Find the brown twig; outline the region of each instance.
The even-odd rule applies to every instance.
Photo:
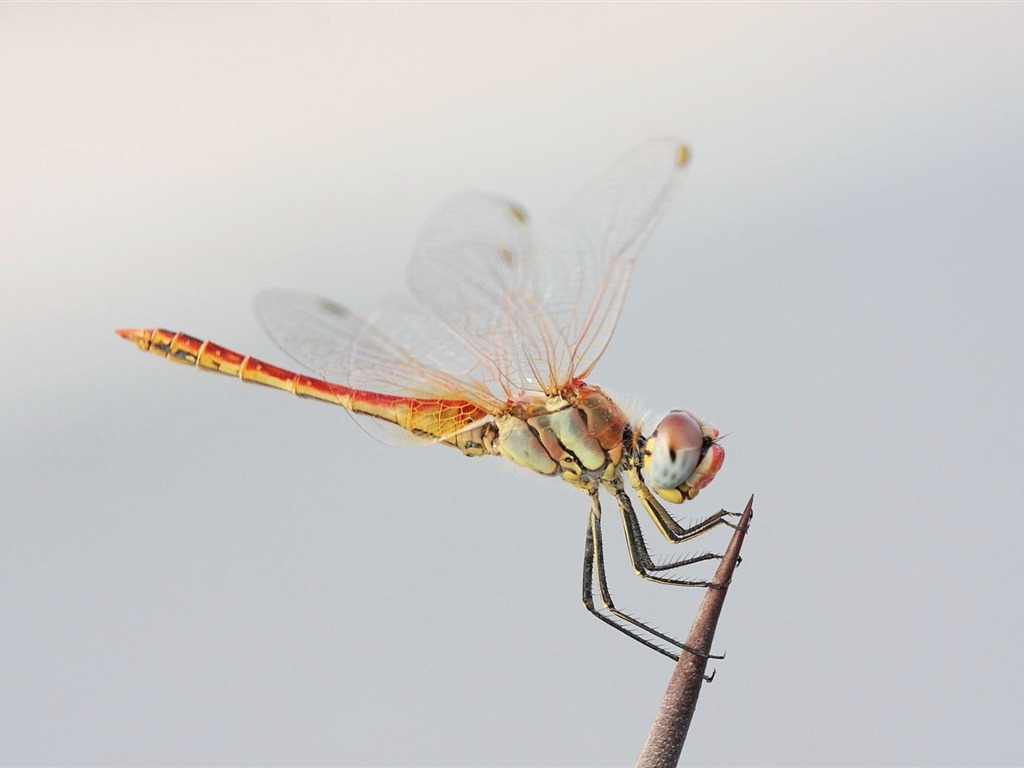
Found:
[[[678,764],[681,752],[701,688],[717,624],[752,514],[753,495],[751,496],[716,572],[714,582],[725,587],[709,588],[700,606],[685,642],[690,647],[704,654],[703,657],[685,651],[681,652],[661,705],[637,763],[637,768],[675,768]]]

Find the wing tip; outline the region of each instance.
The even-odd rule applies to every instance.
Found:
[[[676,160],[677,166],[682,167],[686,166],[690,161],[692,154],[690,147],[684,143],[680,143],[677,147],[677,153]]]

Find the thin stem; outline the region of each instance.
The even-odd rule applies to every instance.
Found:
[[[662,702],[637,763],[637,768],[673,768],[677,766],[705,675],[706,667],[718,621],[752,514],[753,497],[751,495],[713,579],[714,583],[722,586],[709,588],[699,608],[686,640],[686,645],[702,653],[704,657],[685,651],[681,652]]]

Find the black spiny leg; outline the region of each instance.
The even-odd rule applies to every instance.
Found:
[[[620,508],[629,553],[634,570],[643,578],[656,583],[704,588],[722,586],[713,582],[701,580],[690,580],[654,575],[658,572],[670,570],[714,559],[720,559],[720,555],[709,553],[685,558],[662,564],[655,564],[651,558],[631,500],[620,483],[616,482],[608,484],[615,496]],[[703,529],[701,533],[706,532],[723,520],[719,519],[715,523]],[[696,533],[686,538],[693,538]]]
[[[674,660],[678,660],[678,655],[662,647],[640,633],[645,632],[669,645],[705,658],[710,657],[653,628],[647,624],[616,608],[612,600],[606,579],[603,552],[603,541],[601,531],[601,510],[596,487],[589,491],[591,504],[586,541],[583,572],[583,601],[586,608],[599,619],[648,647]],[[593,597],[595,572],[602,605],[602,609],[596,608]]]

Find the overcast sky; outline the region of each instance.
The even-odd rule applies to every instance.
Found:
[[[637,758],[672,665],[591,618],[578,603],[588,500],[566,484],[443,448],[398,448],[370,439],[341,410],[177,367],[135,351],[112,334],[118,326],[172,327],[286,365],[251,315],[251,296],[268,285],[322,292],[362,313],[400,294],[417,229],[440,200],[465,189],[491,189],[518,199],[540,220],[553,214],[582,183],[648,136],[678,135],[694,149],[682,190],[638,263],[617,335],[591,378],[651,422],[673,406],[695,410],[729,433],[720,477],[679,515],[688,520],[756,498],[756,516],[717,636],[717,679],[704,690],[683,759],[701,765],[962,765],[1024,762],[1020,505],[1024,160],[1024,4],[559,5],[0,4],[0,610],[0,764],[628,765]],[[674,634],[684,634],[701,594],[644,584],[629,572],[616,519],[605,518],[618,602]],[[680,547],[723,549],[725,533]]]

